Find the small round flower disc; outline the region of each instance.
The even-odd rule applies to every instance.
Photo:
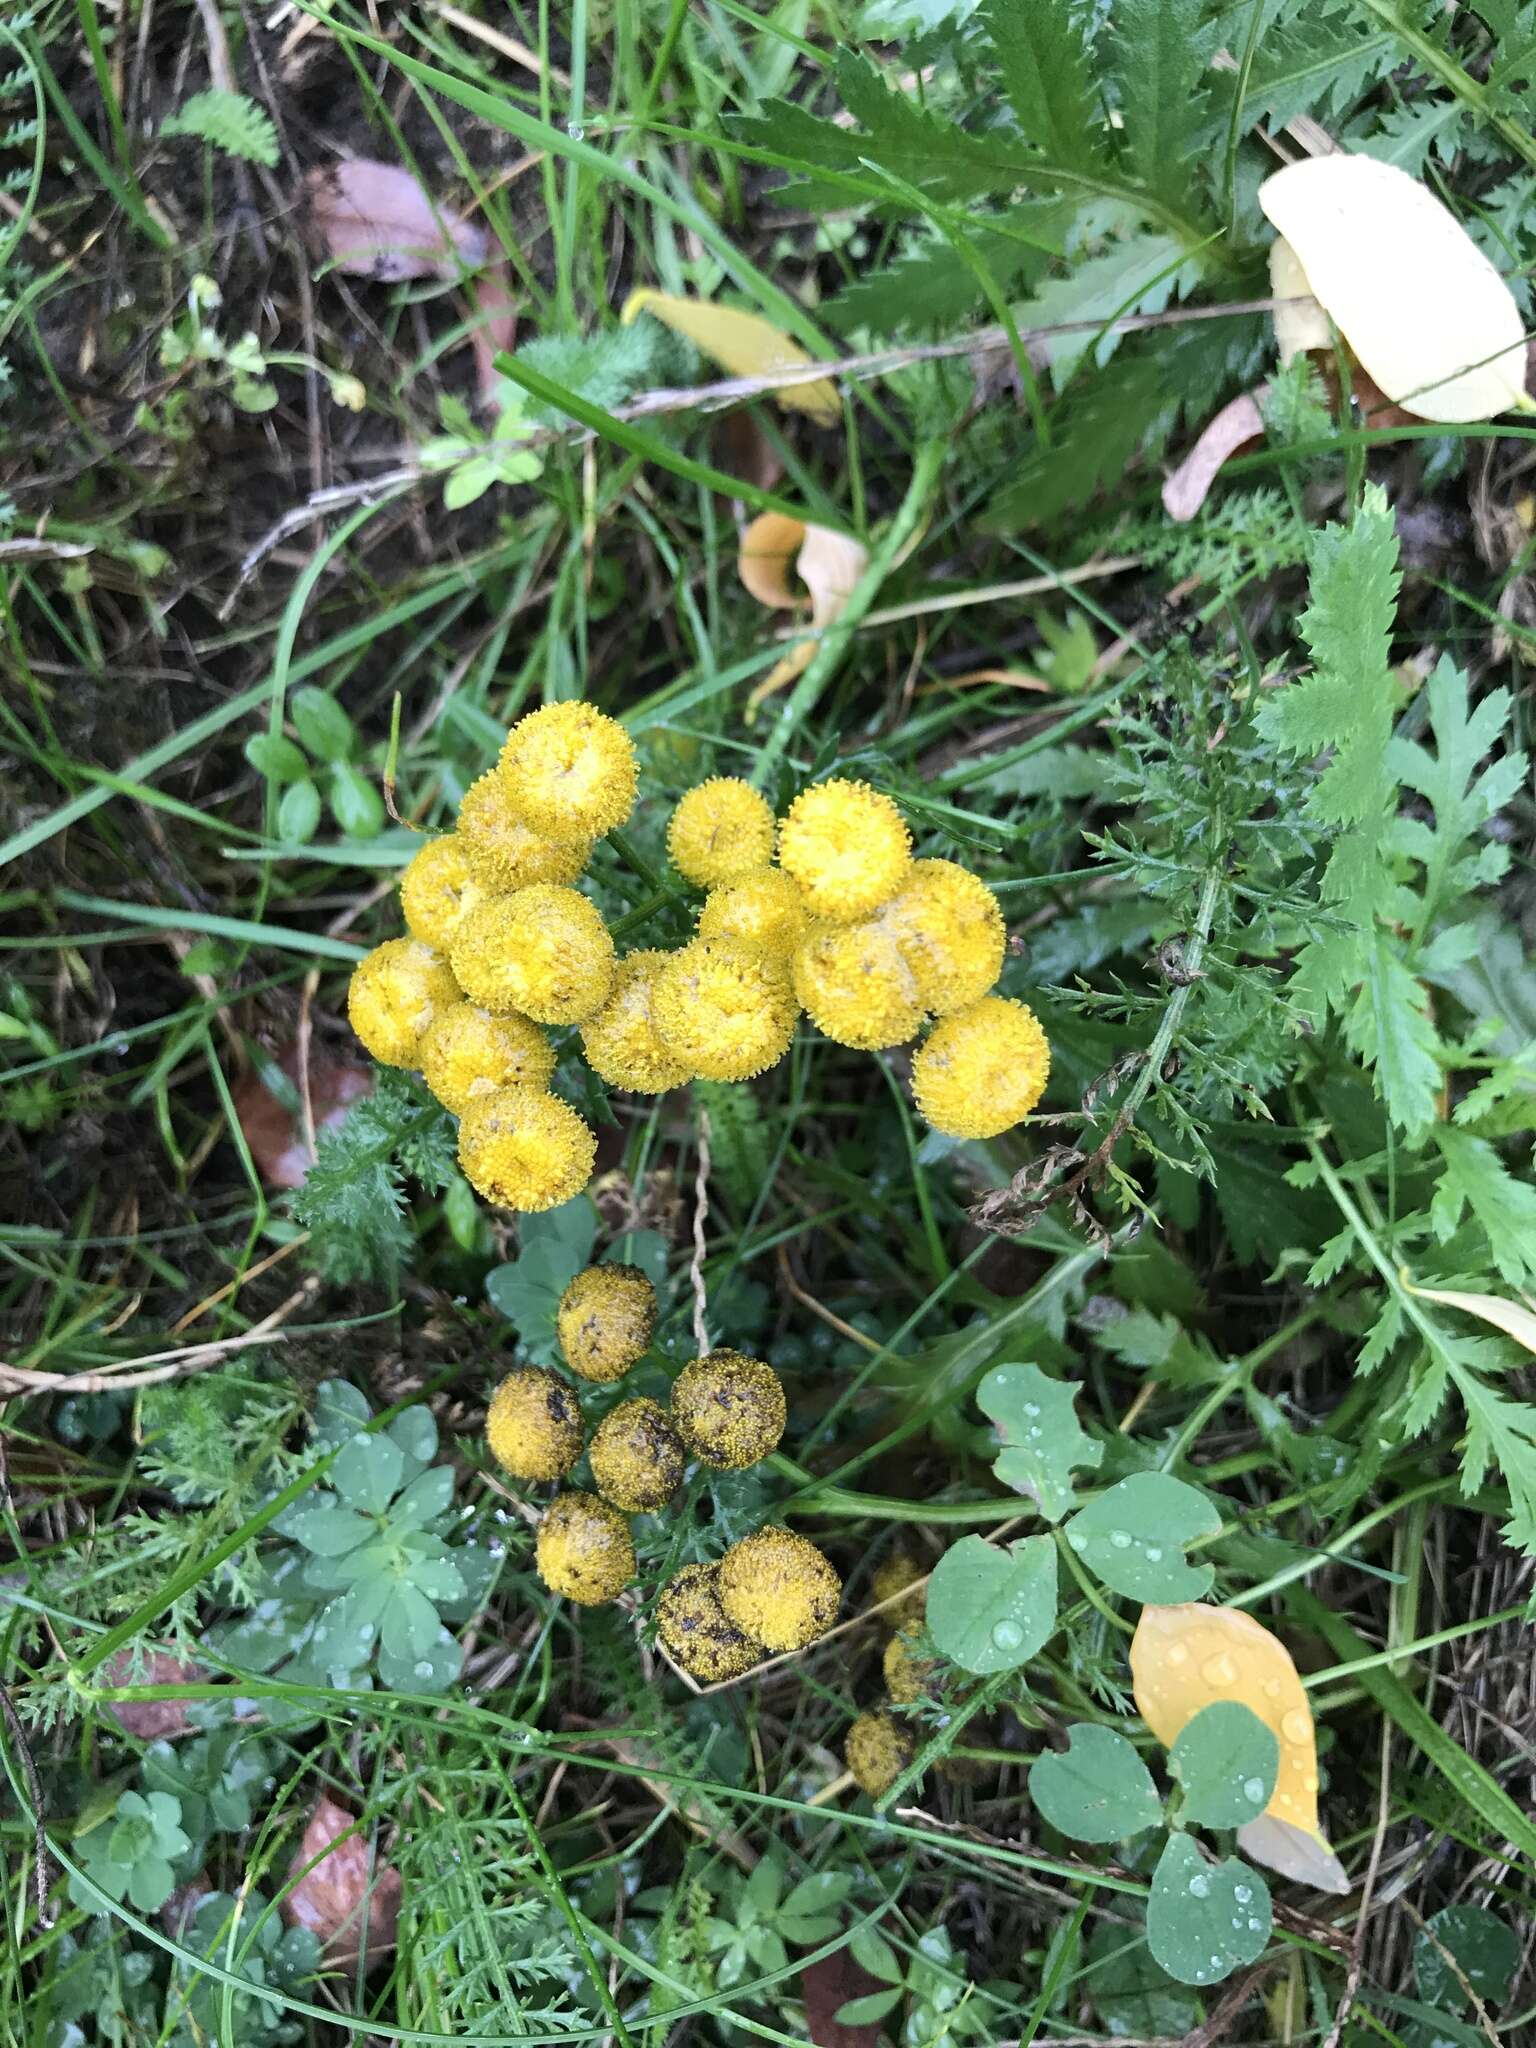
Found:
[[[1426,187],[1393,164],[1342,152],[1289,164],[1265,180],[1258,192],[1260,207],[1296,254],[1312,294],[1333,319],[1359,361],[1388,398],[1422,418],[1443,421],[1487,420],[1523,403],[1527,352],[1520,310],[1505,281],[1449,211]]]

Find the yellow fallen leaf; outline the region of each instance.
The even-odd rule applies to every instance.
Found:
[[[1170,1748],[1190,1721],[1208,1706],[1226,1701],[1247,1706],[1275,1735],[1281,1754],[1275,1790],[1264,1814],[1238,1831],[1239,1845],[1256,1859],[1323,1890],[1347,1891],[1349,1880],[1318,1829],[1315,1731],[1309,1702],[1289,1652],[1272,1632],[1240,1610],[1191,1603],[1143,1608],[1130,1651],[1133,1692],[1140,1714],[1159,1741]]]
[[[733,377],[768,377],[775,371],[807,365],[815,360],[800,346],[762,317],[706,301],[672,296],[644,287],[631,294],[622,309],[621,320],[624,325],[646,312],[685,337]],[[774,397],[783,408],[805,412],[823,425],[835,423],[841,417],[841,400],[835,384],[825,378],[777,389]]]
[[[1272,297],[1289,302],[1276,307],[1271,316],[1281,366],[1288,366],[1297,354],[1320,350],[1332,350],[1332,329],[1327,314],[1311,294],[1310,284],[1293,247],[1282,237],[1278,237],[1270,249],[1269,264]]]
[[[1364,368],[1388,398],[1421,418],[1448,422],[1490,419],[1511,408],[1525,410],[1526,345],[1521,314],[1508,285],[1447,208],[1424,185],[1397,167],[1366,156],[1340,152],[1288,164],[1259,186],[1259,204],[1291,251],[1307,290],[1330,316]],[[1287,258],[1279,258],[1280,276],[1296,286]]]
[[[1405,1290],[1413,1296],[1457,1308],[1498,1328],[1531,1353],[1536,1354],[1536,1313],[1530,1306],[1511,1301],[1504,1297],[1485,1293],[1416,1286],[1403,1272],[1400,1277]]]
[[[837,620],[869,564],[868,549],[848,535],[770,511],[753,520],[742,535],[738,556],[738,573],[746,589],[766,608],[790,608],[805,602],[791,580],[791,566],[809,594],[811,625],[819,631]],[[799,675],[810,662],[818,641],[812,636],[795,642],[749,697],[749,709]]]

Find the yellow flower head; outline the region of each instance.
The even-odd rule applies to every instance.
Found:
[[[888,1713],[876,1711],[861,1714],[851,1725],[845,1739],[844,1753],[848,1768],[860,1788],[872,1799],[880,1798],[900,1776],[910,1763],[914,1754],[914,1744],[910,1733]]]
[[[718,1565],[694,1565],[683,1568],[663,1587],[656,1609],[657,1634],[664,1647],[686,1672],[705,1683],[719,1683],[742,1675],[762,1658],[762,1646],[743,1633],[727,1616],[720,1602]]]
[[[541,1517],[536,1544],[536,1564],[539,1577],[550,1591],[581,1605],[600,1605],[615,1599],[634,1576],[637,1559],[626,1518],[607,1502],[582,1491],[570,1491],[559,1495]]]
[[[422,1037],[437,1015],[459,999],[459,986],[444,956],[413,937],[385,941],[365,956],[352,973],[348,995],[348,1014],[353,1030],[368,1052],[382,1064],[412,1069],[417,1064]]]
[[[734,940],[757,946],[771,959],[786,962],[804,937],[808,923],[803,896],[797,884],[780,869],[764,866],[733,882],[711,889],[699,916],[698,931],[701,938]]]
[[[717,777],[705,781],[683,796],[672,815],[667,834],[668,850],[676,868],[687,880],[703,888],[737,880],[769,862],[773,851],[775,823],[769,802],[747,782],[737,778]]]
[[[936,1660],[920,1656],[915,1649],[915,1629],[904,1629],[891,1638],[883,1654],[883,1670],[887,1692],[897,1704],[909,1704],[928,1695],[939,1667]]]
[[[623,824],[633,808],[639,775],[633,745],[623,727],[585,701],[550,704],[524,717],[511,729],[501,755],[500,771],[516,812],[537,832],[557,842],[591,841]]]
[[[942,1019],[914,1057],[911,1082],[919,1112],[935,1130],[957,1138],[986,1139],[1006,1131],[1030,1112],[1043,1094],[1050,1068],[1049,1046],[1035,1014],[1022,1002],[989,996]]]
[[[761,950],[739,941],[697,939],[673,955],[653,986],[652,1008],[658,1030],[668,1051],[702,1079],[738,1082],[764,1071],[785,1055],[793,1033],[797,1007],[785,973]]]
[[[472,1098],[461,1115],[458,1139],[458,1161],[468,1181],[487,1200],[504,1208],[533,1213],[556,1207],[580,1193],[591,1174],[596,1148],[595,1137],[576,1112],[559,1097],[524,1087],[510,1087]]]
[[[728,1619],[776,1653],[802,1649],[834,1623],[841,1594],[841,1580],[829,1560],[809,1540],[781,1526],[765,1525],[734,1545],[720,1562],[720,1599]]]
[[[835,778],[800,791],[779,828],[779,863],[802,888],[808,910],[814,917],[842,921],[866,917],[900,888],[911,866],[910,833],[894,801],[861,782]]]
[[[399,883],[403,917],[411,936],[445,952],[462,916],[486,896],[486,889],[471,876],[462,842],[455,832],[426,842],[407,865]]]
[[[543,1032],[528,1019],[514,1014],[499,1016],[461,1000],[438,1013],[419,1045],[421,1068],[428,1087],[442,1106],[459,1116],[472,1098],[510,1085],[546,1090],[557,1065],[554,1050]]]
[[[620,1379],[645,1353],[650,1345],[657,1317],[657,1300],[653,1284],[640,1269],[628,1265],[605,1263],[588,1267],[574,1277],[564,1291],[557,1311],[557,1332],[562,1352],[573,1371],[591,1382],[610,1383]]]
[[[671,1418],[686,1447],[716,1469],[737,1470],[753,1465],[775,1449],[783,1433],[787,1415],[785,1392],[776,1374],[765,1363],[729,1350],[718,1350],[690,1362],[679,1375],[671,1392]]]
[[[472,876],[488,891],[506,894],[538,882],[572,885],[580,878],[590,854],[590,841],[559,842],[536,833],[518,814],[501,771],[491,770],[471,785],[461,802],[456,831]]]
[[[553,884],[534,884],[509,896],[490,898],[464,917],[456,933],[449,957],[467,997],[494,1013],[518,1012],[544,1024],[577,1024],[595,1013],[608,998],[614,976],[614,944],[594,903],[574,889]]]
[[[887,1554],[873,1574],[871,1581],[871,1604],[877,1607],[912,1588],[916,1589],[898,1604],[883,1607],[877,1618],[886,1629],[896,1632],[910,1624],[922,1622],[925,1609],[925,1597],[922,1582],[926,1576],[924,1567],[906,1548],[898,1548]]]
[[[1002,969],[1007,935],[997,897],[981,880],[956,863],[935,859],[915,861],[905,885],[880,913],[881,921],[889,928],[917,982],[919,999],[924,1009],[938,1016],[980,1000],[994,985]]]
[[[575,1392],[555,1371],[532,1367],[513,1372],[501,1381],[494,1394],[486,1419],[487,1444],[496,1460],[512,1477],[529,1482],[561,1479],[579,1459],[585,1438]]]
[[[686,1463],[685,1449],[663,1410],[654,1400],[639,1398],[621,1403],[602,1420],[593,1437],[589,1454],[593,1479],[601,1495],[615,1506],[629,1513],[652,1512],[664,1506],[681,1483]]]
[[[793,979],[796,996],[817,1028],[837,1044],[875,1051],[915,1038],[924,1018],[915,978],[894,938],[879,920],[859,923],[815,925],[794,956]]]
[[[655,987],[671,956],[660,950],[647,950],[629,954],[618,965],[609,999],[582,1027],[582,1042],[587,1062],[608,1086],[651,1094],[662,1093],[692,1078],[691,1069],[665,1046],[655,1026],[652,1008]]]

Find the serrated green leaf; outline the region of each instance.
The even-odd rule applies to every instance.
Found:
[[[977,1393],[978,1404],[995,1425],[1004,1448],[993,1464],[999,1482],[1034,1499],[1045,1519],[1055,1523],[1075,1505],[1071,1474],[1076,1467],[1098,1468],[1103,1448],[1084,1433],[1074,1412],[1078,1388],[1048,1377],[1034,1364],[995,1366],[983,1379]]]
[[[279,143],[274,121],[266,109],[245,95],[232,90],[210,89],[192,95],[177,112],[162,121],[162,135],[196,137],[234,157],[273,169],[280,161]]]
[[[1425,1136],[1436,1119],[1442,1072],[1439,1056],[1440,1041],[1430,1009],[1427,990],[1405,963],[1393,937],[1379,926],[1371,935],[1359,962],[1365,977],[1345,1017],[1345,1033],[1352,1048],[1371,1070],[1388,1115],[1413,1140]]]
[[[1279,1769],[1280,1751],[1276,1735],[1250,1708],[1235,1701],[1222,1701],[1203,1709],[1183,1728],[1169,1753],[1169,1765],[1183,1792],[1183,1820],[1211,1827],[1239,1828],[1263,1813],[1273,1793]]]
[[[1203,88],[1206,60],[1201,40],[1202,0],[1116,0],[1110,16],[1110,49],[1117,79],[1126,163],[1147,191],[1165,196],[1178,205],[1189,204],[1194,154],[1203,139]]]
[[[1062,1833],[1080,1841],[1099,1844],[1120,1841],[1162,1822],[1162,1807],[1150,1774],[1131,1743],[1114,1731],[1092,1724],[1077,1724],[1068,1730],[1068,1751],[1042,1754],[1029,1768],[1029,1793],[1041,1815]]]
[[[1090,169],[1106,163],[1103,108],[1094,86],[1081,11],[1068,0],[1030,0],[1026,6],[1011,0],[986,0],[980,11],[980,21],[997,57],[1004,88],[1025,137],[1050,158],[1072,169]]]
[[[1179,1982],[1204,1986],[1222,1981],[1236,1969],[1256,1960],[1266,1947],[1272,1927],[1271,1901],[1265,1880],[1235,1856],[1216,1864],[1208,1862],[1189,1835],[1171,1834],[1154,1872],[1147,1912],[1148,1944],[1157,1963]]]
[[[1432,1133],[1444,1166],[1429,1207],[1431,1224],[1442,1243],[1450,1239],[1468,1209],[1488,1239],[1489,1255],[1503,1279],[1519,1287],[1536,1278],[1536,1187],[1510,1172],[1491,1143],[1463,1130],[1437,1122]]]
[[[1004,1549],[969,1535],[944,1553],[929,1582],[926,1611],[928,1630],[938,1651],[961,1669],[984,1675],[1015,1669],[1037,1653],[1055,1629],[1057,1602],[1057,1563],[1053,1539],[1043,1536],[1024,1538]]]
[[[1108,1587],[1128,1598],[1159,1605],[1200,1600],[1209,1590],[1215,1576],[1212,1565],[1191,1566],[1182,1554],[1187,1544],[1216,1534],[1222,1525],[1218,1511],[1195,1489],[1162,1473],[1137,1473],[1120,1481],[1066,1524],[1067,1543]]]

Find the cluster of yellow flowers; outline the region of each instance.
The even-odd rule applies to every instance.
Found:
[[[371,951],[353,973],[348,1010],[357,1036],[379,1062],[420,1070],[435,1097],[460,1119],[459,1154],[465,1176],[488,1201],[525,1212],[553,1208],[578,1193],[591,1173],[596,1141],[579,1114],[550,1089],[557,1058],[546,1027],[578,1026],[587,1063],[610,1086],[656,1094],[693,1078],[732,1083],[753,1077],[784,1057],[802,1008],[829,1039],[868,1051],[901,1045],[935,1022],[913,1058],[914,1099],[935,1129],[964,1139],[997,1136],[1035,1107],[1049,1072],[1047,1040],[1028,1006],[990,994],[1002,967],[1006,934],[995,895],[960,865],[940,859],[913,860],[909,830],[892,800],[858,781],[832,780],[802,789],[781,820],[746,781],[713,777],[682,797],[669,823],[668,851],[680,875],[706,892],[695,938],[675,951],[637,950],[620,959],[597,907],[576,888],[595,841],[628,819],[639,784],[633,745],[619,724],[583,701],[537,709],[512,727],[498,764],[465,793],[454,832],[425,843],[401,878],[401,904],[408,933]]]
[[[537,1571],[549,1590],[586,1606],[615,1599],[635,1575],[636,1556],[627,1516],[662,1509],[682,1482],[689,1454],[719,1470],[742,1470],[771,1453],[781,1438],[787,1415],[784,1388],[768,1364],[722,1349],[694,1359],[677,1375],[667,1410],[648,1397],[625,1400],[608,1412],[587,1442],[577,1390],[552,1368],[524,1367],[506,1376],[495,1391],[485,1423],[489,1449],[509,1475],[523,1481],[562,1481],[586,1451],[596,1493],[572,1489],[560,1493],[541,1516],[536,1547]],[[687,1671],[713,1681],[741,1674],[766,1652],[801,1648],[831,1624],[842,1586],[831,1563],[806,1538],[770,1525],[734,1544],[717,1565],[688,1567],[663,1586],[656,1619],[661,1642]],[[646,1354],[654,1331],[658,1304],[650,1281],[636,1268],[609,1263],[587,1268],[572,1279],[559,1304],[556,1332],[568,1367],[590,1383],[613,1384]]]

